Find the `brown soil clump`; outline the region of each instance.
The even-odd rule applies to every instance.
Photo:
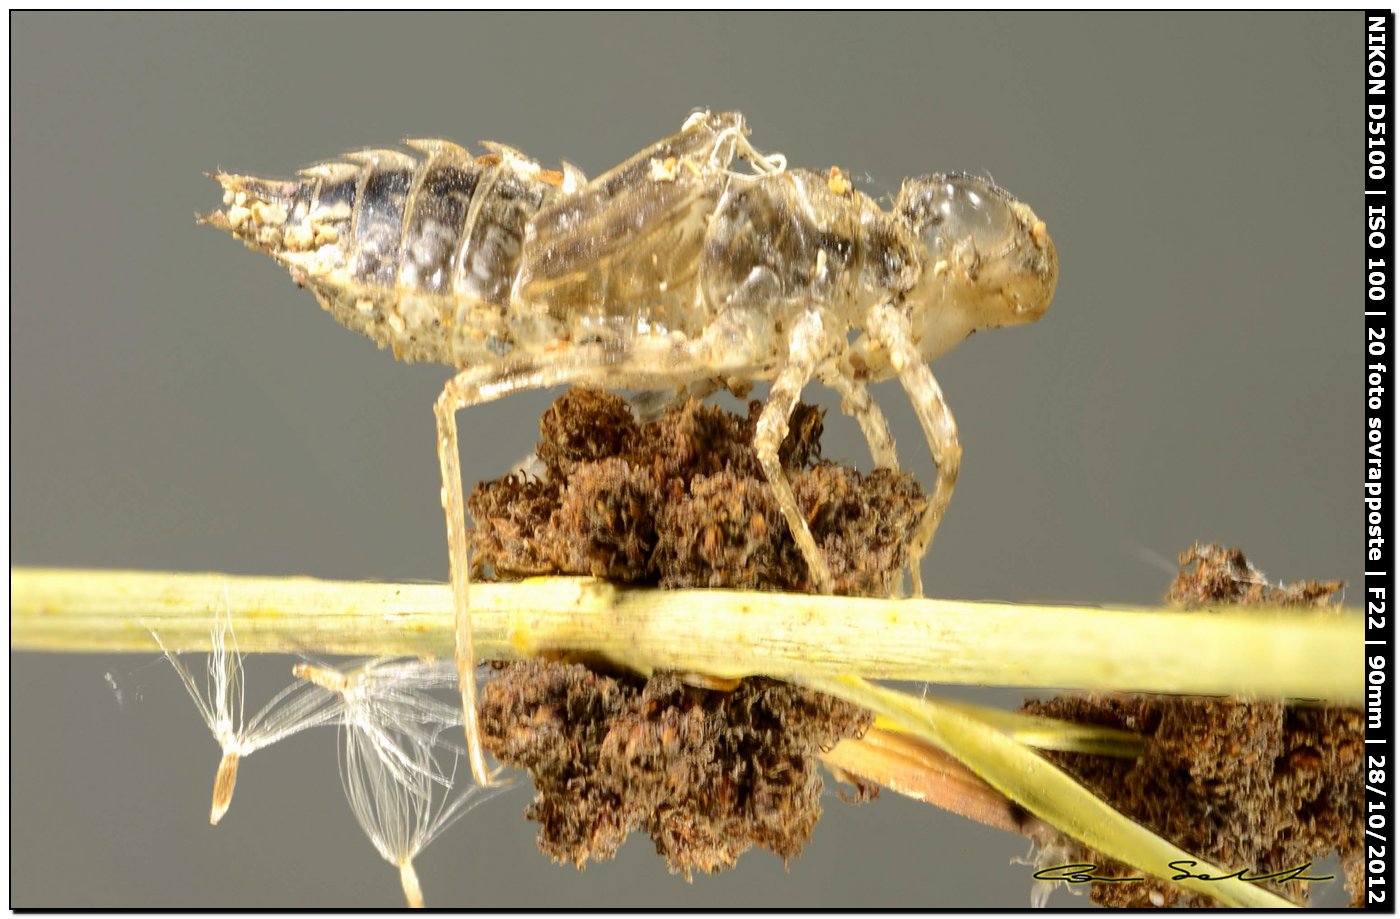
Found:
[[[534,660],[506,665],[483,691],[481,725],[488,749],[501,761],[529,770],[539,793],[526,815],[540,824],[538,846],[555,860],[578,865],[611,858],[633,828],[647,831],[672,870],[686,875],[731,867],[741,853],[756,844],[787,860],[799,854],[821,814],[818,756],[844,738],[862,736],[874,718],[844,702],[769,679],[745,679],[731,692],[688,687],[676,675],[658,674],[649,679],[597,673],[577,664]],[[537,455],[547,471],[541,480],[517,475],[478,485],[467,503],[475,521],[474,563],[504,577],[583,573],[632,585],[812,591],[805,563],[775,503],[751,446],[761,404],[751,402],[747,418],[690,400],[670,408],[654,424],[638,425],[622,398],[576,389],[557,399],[542,420]],[[926,504],[913,478],[882,469],[866,476],[851,468],[820,461],[821,409],[800,404],[779,455],[817,542],[825,553],[839,594],[887,595],[901,576],[909,538]]]
[[[1360,905],[1362,766],[1364,751],[1360,710],[1325,706],[1216,699],[1092,694],[1026,702],[1025,712],[1133,730],[1145,736],[1144,753],[1135,761],[1071,754],[1047,754],[1119,810],[1181,847],[1230,872],[1245,867],[1251,876],[1301,867],[1340,851],[1355,905]],[[1272,587],[1238,550],[1196,545],[1179,557],[1183,569],[1168,592],[1168,600],[1186,607],[1227,604],[1325,607],[1341,583],[1308,581]],[[1115,907],[1207,907],[1216,901],[1157,878],[1140,882],[1094,882],[1090,893],[1094,903]],[[1100,864],[1098,873],[1137,877],[1141,872],[1085,852],[1082,859]],[[1295,881],[1269,887],[1300,904],[1308,903],[1308,883]],[[1316,869],[1301,873],[1318,877]]]
[[[822,783],[816,758],[842,738],[861,736],[873,720],[866,712],[834,699],[771,680],[745,679],[732,693],[689,688],[673,675],[658,675],[649,680],[605,677],[580,665],[533,660],[508,667],[483,690],[481,726],[490,751],[501,760],[529,770],[539,794],[525,816],[540,823],[538,847],[557,861],[583,867],[587,860],[609,860],[634,828],[648,833],[674,873],[715,872],[734,865],[739,855],[756,843],[786,860],[799,855],[820,815]]]
[[[576,389],[559,398],[544,416],[536,453],[547,470],[543,480],[516,475],[478,485],[467,503],[475,522],[473,564],[490,568],[501,578],[563,573],[592,575],[632,584],[655,584],[664,588],[713,587],[812,592],[807,567],[776,504],[751,446],[761,404],[752,401],[746,418],[690,399],[669,409],[654,423],[639,426],[620,397]],[[912,477],[879,468],[867,476],[852,468],[819,460],[822,410],[799,404],[779,456],[818,545],[826,555],[838,595],[888,595],[900,577],[910,537],[927,500]]]

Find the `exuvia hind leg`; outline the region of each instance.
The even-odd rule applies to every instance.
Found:
[[[463,408],[491,401],[519,391],[575,382],[596,372],[596,364],[571,363],[542,368],[503,369],[496,367],[478,367],[461,372],[446,384],[435,405],[442,484],[441,498],[446,517],[451,582],[454,606],[455,660],[460,684],[469,762],[476,782],[486,787],[498,783],[487,768],[477,718],[475,669],[476,659],[472,635],[469,595],[470,574],[466,516],[455,416]]]
[[[472,636],[469,596],[470,574],[466,514],[455,417],[458,411],[521,391],[578,383],[599,386],[631,386],[652,382],[646,370],[659,362],[657,354],[633,354],[631,363],[611,361],[602,350],[582,348],[566,359],[541,366],[506,368],[488,366],[464,370],[446,384],[435,405],[442,484],[441,496],[446,518],[454,608],[455,658],[460,684],[469,761],[477,784],[495,784],[486,764],[477,718],[475,674],[476,658]],[[690,354],[667,347],[667,378],[697,377],[708,362],[705,353]]]
[[[883,303],[872,307],[867,315],[867,330],[889,353],[890,363],[910,399],[930,447],[932,457],[937,467],[937,478],[933,494],[911,541],[909,555],[912,589],[915,596],[923,595],[920,563],[948,505],[956,483],[962,454],[954,419],[937,382],[914,343],[908,317],[891,304]]]
[[[455,415],[458,410],[478,401],[480,378],[487,374],[467,371],[449,381],[435,404],[442,483],[441,498],[446,517],[450,573],[454,607],[455,659],[461,691],[464,727],[468,748],[468,758],[475,781],[484,787],[496,784],[496,777],[487,769],[477,717],[475,667],[476,663],[471,628],[469,594],[470,575],[464,501]]]
[[[755,452],[780,509],[788,523],[790,531],[808,566],[811,579],[820,593],[832,593],[834,583],[826,562],[799,507],[794,493],[779,461],[779,448],[789,432],[789,419],[804,386],[813,376],[817,364],[824,355],[826,338],[821,314],[810,309],[798,321],[790,336],[788,361],[772,384],[770,395],[757,423],[754,441]]]

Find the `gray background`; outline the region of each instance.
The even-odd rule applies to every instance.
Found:
[[[1154,603],[1171,577],[1163,562],[1198,538],[1240,545],[1272,576],[1361,579],[1361,70],[1361,15],[560,16],[26,15],[12,16],[12,564],[121,567],[396,580],[445,580],[447,569],[431,406],[447,369],[401,364],[335,324],[272,263],[191,219],[220,201],[206,169],[277,175],[351,149],[416,136],[503,140],[550,164],[566,157],[594,175],[676,128],[694,106],[744,111],[759,149],[784,151],[794,165],[849,167],[873,195],[897,189],[901,177],[945,168],[988,172],[1047,219],[1063,265],[1057,299],[1040,325],[976,336],[934,366],[959,421],[966,461],[954,502],[924,567],[930,594],[957,598]],[[301,735],[244,763],[232,812],[216,831],[205,822],[217,750],[168,667],[153,656],[71,657],[12,654],[12,904],[18,906],[397,906],[398,880],[362,837],[340,795],[332,730]],[[1026,843],[893,796],[857,809],[832,801],[804,856],[789,866],[752,851],[734,872],[689,884],[668,875],[643,836],[582,874],[538,856],[520,791],[480,808],[418,860],[429,903],[478,906],[1027,905]],[[529,450],[550,394],[534,392],[461,416],[468,473],[494,477]],[[912,471],[933,480],[913,416],[896,385],[877,391]],[[869,464],[855,424],[830,413],[826,454]],[[249,703],[259,704],[286,681],[285,660],[249,668]]]

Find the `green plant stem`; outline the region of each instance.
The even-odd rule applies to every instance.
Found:
[[[563,651],[593,655],[648,675],[654,669],[685,670],[719,677],[827,675],[969,684],[1318,699],[1346,705],[1360,704],[1363,629],[1359,614],[1260,608],[1207,612],[980,603],[928,599],[884,600],[734,591],[626,589],[592,578],[548,577],[513,583],[478,583],[470,592],[476,648],[482,658],[513,659]],[[156,627],[169,648],[208,650],[213,617],[227,608],[241,651],[320,654],[452,656],[452,595],[445,585],[352,583],[290,577],[16,568],[11,571],[11,650],[67,652],[160,651],[149,630]]]
[[[979,778],[1060,831],[1109,856],[1217,900],[1228,907],[1286,908],[1295,905],[1269,890],[1236,877],[1205,859],[1198,858],[1122,815],[1059,768],[1003,732],[973,707],[923,700],[852,677],[807,679],[807,687],[839,697],[891,719],[969,767]],[[1181,872],[1173,862],[1196,866],[1192,872]],[[1210,880],[1194,876],[1209,873]]]

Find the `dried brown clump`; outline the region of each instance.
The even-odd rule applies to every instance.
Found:
[[[1083,755],[1049,755],[1113,806],[1181,847],[1229,871],[1245,868],[1253,876],[1304,866],[1338,849],[1350,878],[1361,858],[1363,745],[1360,711],[1331,707],[1218,699],[1093,695],[1027,701],[1025,712],[1134,730],[1145,737],[1144,753],[1135,761]],[[1271,587],[1237,549],[1196,545],[1179,557],[1183,569],[1169,591],[1168,600],[1190,606],[1218,604],[1323,606],[1341,583],[1309,581]],[[1111,907],[1214,906],[1214,900],[1154,877],[1142,882],[1093,883],[1092,901]],[[1083,859],[1100,864],[1100,873],[1134,877],[1142,873],[1087,852]],[[1301,904],[1308,903],[1308,883],[1296,881],[1269,887]],[[1350,882],[1354,905],[1359,905],[1360,889]]]
[[[539,793],[526,815],[540,823],[538,846],[555,860],[576,864],[611,858],[633,828],[647,831],[674,872],[723,870],[754,844],[787,859],[799,854],[821,813],[818,756],[843,738],[861,736],[874,719],[844,702],[771,680],[746,678],[731,692],[692,688],[672,675],[658,674],[649,680],[600,674],[577,665],[536,660],[507,665],[483,691],[481,724],[487,747],[499,760],[529,770]],[[657,422],[640,426],[620,397],[576,389],[557,400],[543,418],[537,454],[547,471],[542,480],[513,476],[478,486],[467,503],[476,522],[475,559],[501,575],[590,574],[628,583],[811,591],[804,562],[773,499],[751,446],[760,405],[743,417],[692,400],[668,409]],[[912,478],[880,469],[870,475],[818,460],[822,412],[800,404],[779,455],[819,546],[825,550],[839,594],[886,594],[900,576],[909,538],[926,501]]]
[[[474,560],[501,575],[590,574],[630,583],[652,583],[666,588],[705,587],[812,591],[806,565],[774,500],[751,446],[761,404],[753,401],[746,418],[691,400],[668,409],[657,422],[639,426],[620,397],[575,389],[557,400],[542,420],[537,455],[548,470],[541,481],[515,475],[477,486],[467,503],[475,521]],[[839,595],[887,595],[896,583],[906,559],[908,541],[926,503],[912,477],[881,469],[867,476],[850,467],[818,461],[823,412],[814,406],[799,405],[791,420],[791,431],[779,454],[816,541],[826,555]]]
[[[1271,585],[1260,571],[1250,564],[1239,549],[1210,545],[1195,544],[1178,558],[1182,569],[1167,592],[1167,601],[1189,608],[1212,604],[1229,603],[1242,605],[1327,606],[1331,596],[1343,587],[1341,581],[1298,581],[1291,584]]]
[[[732,693],[695,689],[666,674],[646,680],[606,677],[581,666],[534,660],[510,666],[483,690],[481,725],[488,749],[501,760],[529,769],[539,794],[525,815],[539,822],[538,847],[557,861],[582,867],[586,861],[610,859],[633,828],[646,830],[671,869],[690,878],[693,871],[715,872],[734,865],[740,854],[756,843],[786,860],[799,854],[821,814],[817,756],[843,738],[861,736],[872,720],[868,714],[837,700],[768,679],[746,679]]]

